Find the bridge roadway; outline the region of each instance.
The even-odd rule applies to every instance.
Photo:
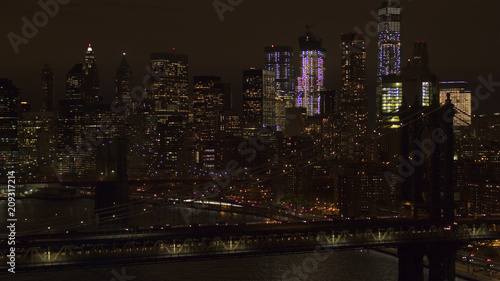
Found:
[[[331,222],[228,225],[137,230],[101,231],[85,233],[69,233],[47,234],[18,237],[16,248],[16,266],[17,270],[59,266],[100,265],[116,263],[135,263],[178,259],[252,255],[320,251],[350,248],[370,248],[384,246],[391,246],[450,243],[463,244],[472,241],[500,239],[500,219],[462,220],[450,225],[433,225],[424,221],[414,221],[402,219],[380,219],[378,220],[344,220]],[[9,250],[3,239],[0,254],[0,268],[6,268]]]

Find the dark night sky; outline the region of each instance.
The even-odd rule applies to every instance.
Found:
[[[121,58],[121,53],[126,51],[137,85],[142,78],[151,52],[169,51],[175,46],[177,53],[188,54],[190,62],[190,75],[219,75],[224,81],[232,84],[233,94],[240,94],[242,70],[252,67],[263,68],[264,45],[290,45],[298,49],[297,39],[303,33],[305,24],[314,24],[313,33],[323,39],[323,45],[328,51],[326,79],[326,87],[334,89],[339,89],[340,73],[340,33],[352,31],[357,27],[364,31],[366,24],[375,21],[370,11],[376,11],[382,1],[376,0],[245,0],[232,11],[224,14],[225,20],[221,22],[210,0],[73,0],[65,5],[61,5],[59,13],[49,20],[27,44],[21,44],[19,53],[15,54],[7,38],[9,31],[21,35],[22,16],[32,19],[34,13],[41,9],[37,1],[27,0],[20,1],[0,0],[0,77],[10,78],[22,91],[24,99],[38,106],[40,91],[40,73],[44,62],[49,63],[56,75],[57,97],[64,97],[64,76],[75,63],[81,63],[88,43],[92,43],[97,59],[100,76],[102,93],[106,101],[110,101],[114,94],[114,75]],[[500,81],[500,0],[402,0],[403,12],[403,55],[404,61],[412,54],[414,41],[421,40],[428,42],[431,70],[442,80],[465,80],[470,81],[473,91],[478,82],[478,75],[488,76],[492,72],[495,81]],[[368,82],[373,102],[376,58],[376,37],[371,37],[368,43]],[[500,112],[500,89],[488,100],[482,102],[479,112]]]

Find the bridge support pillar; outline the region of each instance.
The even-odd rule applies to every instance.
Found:
[[[442,244],[436,244],[430,245],[428,254],[429,266],[429,280],[443,281],[445,280],[449,281],[451,280],[455,280],[455,266],[457,250],[457,246],[453,244],[447,243]]]
[[[398,281],[423,281],[423,264],[424,248],[420,245],[402,245],[398,247],[399,262],[398,275]]]

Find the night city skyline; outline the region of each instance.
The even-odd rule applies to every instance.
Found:
[[[121,60],[121,54],[125,52],[132,69],[135,85],[139,85],[152,52],[168,52],[175,48],[177,53],[188,55],[190,59],[190,89],[193,76],[206,75],[221,76],[224,81],[231,84],[233,95],[236,101],[240,100],[242,71],[251,67],[260,68],[264,67],[264,46],[273,45],[291,46],[298,51],[298,37],[304,34],[306,25],[312,25],[311,32],[322,40],[327,51],[325,85],[327,89],[339,90],[340,86],[340,33],[358,31],[375,34],[373,27],[376,21],[371,13],[379,8],[379,1],[356,1],[356,4],[345,1],[317,1],[315,5],[303,7],[300,1],[293,1],[264,3],[260,1],[243,2],[234,9],[223,13],[224,21],[220,20],[211,1],[199,1],[187,5],[180,1],[161,2],[149,1],[140,4],[136,1],[126,1],[118,7],[113,6],[114,1],[99,1],[71,2],[60,7],[59,13],[48,21],[28,43],[19,45],[19,54],[15,54],[7,38],[9,32],[21,34],[22,16],[30,17],[42,8],[33,1],[25,1],[21,7],[14,2],[1,1],[0,5],[10,12],[4,16],[6,23],[2,28],[5,39],[1,43],[4,66],[0,70],[0,76],[10,78],[22,91],[22,99],[37,105],[40,101],[40,72],[44,63],[48,63],[55,73],[56,99],[62,99],[64,94],[64,76],[74,64],[80,62],[82,54],[89,43],[93,45],[99,67],[101,89],[106,102],[112,102],[114,89],[113,81],[114,73]],[[500,38],[496,36],[495,28],[500,25],[494,11],[500,4],[494,0],[478,3],[470,1],[400,1],[403,8],[402,39],[402,65],[411,56],[413,43],[422,40],[428,42],[431,69],[441,81],[458,80],[468,81],[472,90],[477,86],[479,75],[495,74],[498,69],[493,62],[500,61],[499,53],[491,51],[500,48]],[[374,104],[376,73],[376,36],[367,36],[371,42],[367,41],[367,76],[370,104]],[[496,109],[493,102],[481,104],[478,112],[494,113]],[[282,20],[272,16],[278,7],[287,16]],[[264,12],[261,22],[255,22],[251,16]],[[175,9],[174,18],[170,19],[169,9]],[[165,28],[161,28],[157,22],[165,23]],[[296,54],[294,63],[297,69],[298,62]],[[241,110],[239,103],[234,105],[237,110]],[[492,100],[499,100],[493,95]]]
[[[402,281],[500,280],[500,29],[500,0],[38,0],[0,1],[0,242],[0,280],[170,280],[311,281],[394,280]]]

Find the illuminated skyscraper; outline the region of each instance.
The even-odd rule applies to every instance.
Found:
[[[55,112],[46,111],[44,112],[25,112],[21,114],[18,131],[19,137],[19,149],[21,165],[21,170],[28,180],[56,180],[55,175],[51,165],[55,158],[56,142],[55,133]]]
[[[382,76],[394,74],[400,74],[401,70],[401,8],[398,0],[385,0],[382,4],[378,11],[378,32],[379,36],[378,41],[378,68],[377,70],[378,82],[382,82]]]
[[[414,46],[414,51],[413,55],[408,61],[406,67],[402,68],[402,75],[390,74],[382,77],[381,96],[382,97],[379,109],[379,125],[385,127],[396,128],[400,126],[400,121],[398,113],[401,106],[405,103],[410,106],[426,107],[438,102],[437,79],[435,75],[430,72],[429,65],[429,59],[427,49],[427,44],[423,41],[417,41]]]
[[[66,100],[84,100],[84,76],[82,70],[82,64],[75,64],[73,68],[66,74]]]
[[[275,72],[276,78],[276,89],[283,92],[287,93],[291,93],[295,91],[294,75],[293,62],[293,48],[286,46],[278,46],[272,45],[265,47],[265,69],[271,71]]]
[[[363,34],[349,33],[341,35],[341,44],[342,48],[341,53],[342,73],[341,77],[342,87],[340,92],[339,107],[340,122],[341,148],[343,156],[349,159],[354,160],[363,159],[363,138],[366,134],[367,130],[367,121],[368,115],[367,100],[366,67],[366,53],[365,40]]]
[[[293,48],[286,46],[278,46],[272,45],[265,47],[265,69],[275,73],[276,83],[276,92],[275,111],[277,130],[282,131],[285,125],[285,108],[292,107],[295,105],[295,81],[293,63]]]
[[[264,126],[276,126],[276,118],[275,111],[276,97],[275,74],[271,71],[259,69],[251,69],[243,71],[243,102],[244,124],[245,129],[255,132]]]
[[[54,74],[50,68],[48,64],[44,64],[41,77],[42,101],[41,99],[40,110],[43,111],[54,111],[55,106],[54,89]]]
[[[84,84],[83,85],[85,103],[94,104],[99,102],[103,99],[99,95],[100,92],[99,87],[99,77],[98,73],[96,60],[94,52],[90,43],[85,55],[84,60],[82,67],[83,76],[84,80],[83,79]]]
[[[320,92],[324,90],[324,79],[326,51],[321,45],[321,40],[316,38],[309,31],[308,27],[305,36],[301,36],[299,39],[301,64],[300,71],[301,69],[300,77],[298,77],[298,83],[297,106],[306,108],[308,117],[309,116],[320,114]]]
[[[468,88],[467,82],[463,81],[448,81],[439,83],[440,99],[440,104],[444,104],[448,93],[450,94],[450,98],[453,105],[457,109],[454,116],[454,127],[469,126],[471,123],[471,92]]]
[[[131,101],[130,92],[133,86],[132,83],[132,74],[131,69],[126,59],[126,55],[127,54],[123,53],[122,59],[120,64],[116,72],[115,79],[115,98],[123,100]]]
[[[136,105],[130,94],[133,87],[132,82],[132,74],[131,69],[126,59],[125,53],[123,53],[122,60],[116,72],[115,79],[115,100],[119,102],[119,106],[126,108],[125,113],[121,113],[117,115],[114,121],[116,127],[117,135],[123,137],[127,136],[127,129],[130,117],[132,115],[135,113]],[[123,118],[119,116],[124,114],[127,115]]]
[[[214,171],[215,167],[215,158],[216,140],[215,138],[217,130],[217,119],[224,109],[224,98],[228,96],[225,92],[225,88],[221,81],[221,77],[205,76],[195,76],[194,79],[193,108],[194,114],[195,136],[195,141],[200,156],[201,168],[205,171]]]
[[[321,115],[331,115],[335,113],[336,111],[336,104],[337,106],[336,99],[336,92],[333,90],[325,90],[320,93],[321,102],[321,106],[320,111]]]
[[[401,75],[389,75],[383,77],[381,87],[381,97],[382,95],[381,103],[381,107],[379,107],[379,115],[382,127],[388,128],[398,128],[400,125],[400,120],[398,114],[399,110],[403,103],[403,83]]]
[[[403,86],[404,99],[408,105],[413,105],[417,104],[424,107],[439,101],[439,98],[437,90],[437,79],[435,75],[430,72],[429,63],[429,58],[427,50],[427,44],[423,41],[417,41],[414,45],[414,50],[412,58],[407,61],[407,66],[402,69],[404,82]]]
[[[76,178],[80,175],[83,175],[85,171],[85,167],[81,165],[85,155],[84,151],[79,151],[75,148],[83,143],[83,132],[85,128],[86,110],[84,101],[75,99],[71,100],[67,99],[59,101],[58,107],[57,128],[57,159],[60,164],[57,172],[59,175],[68,176],[72,178]]]
[[[6,172],[13,170],[18,160],[18,129],[19,112],[20,98],[19,100],[20,90],[14,86],[11,80],[2,78],[0,80],[0,161],[1,175],[6,177]]]
[[[158,168],[172,171],[176,168],[177,153],[180,149],[182,145],[182,138],[188,122],[189,108],[188,79],[188,56],[175,53],[153,53],[151,56],[151,66],[155,76],[160,76],[159,80],[153,81],[152,97],[154,104],[154,113],[157,119],[157,132],[159,135],[158,162],[157,160]]]
[[[384,0],[384,1],[378,11],[378,53],[377,76],[377,114],[380,120],[382,112],[382,105],[381,104],[383,100],[387,103],[398,104],[399,95],[387,95],[383,97],[383,91],[382,87],[383,77],[389,75],[399,75],[401,71],[401,7],[398,0]],[[393,98],[396,100],[391,100]]]

